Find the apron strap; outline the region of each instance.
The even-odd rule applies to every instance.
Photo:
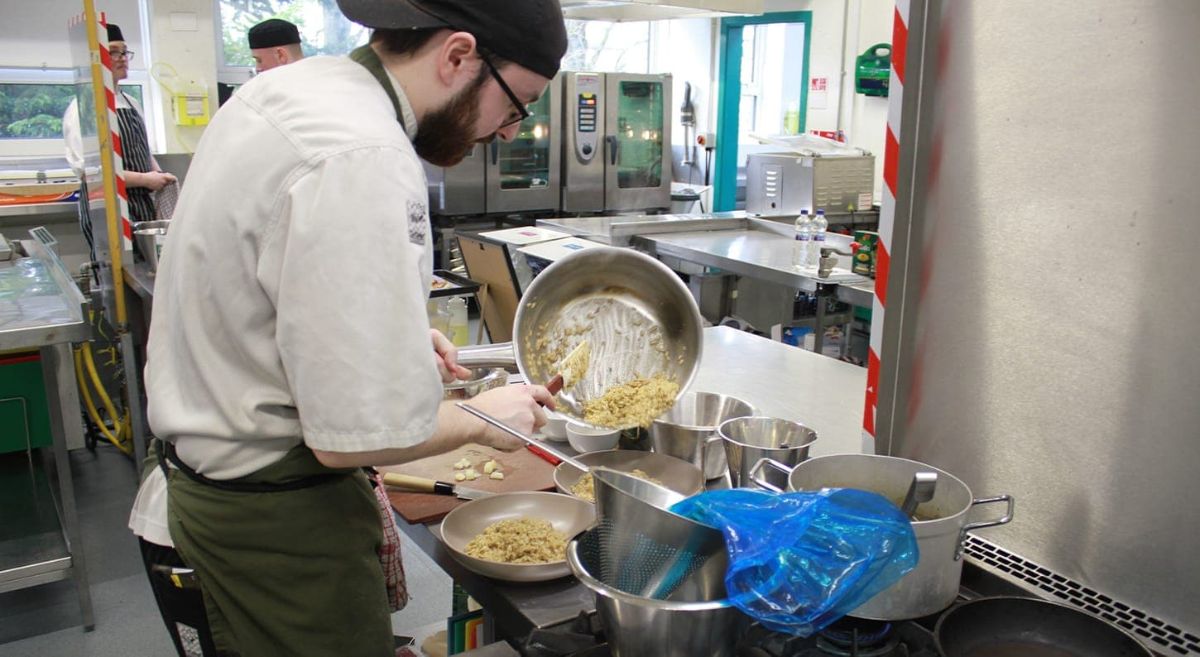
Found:
[[[378,55],[368,43],[357,48],[350,53],[349,58],[366,68],[380,84],[388,96],[394,108],[397,119],[403,129],[407,130],[403,118],[400,102],[392,83]]]
[[[284,482],[250,482],[235,480],[214,480],[203,475],[182,461],[177,454],[174,444],[158,439],[159,464],[164,468],[164,474],[168,474],[166,462],[168,461],[189,478],[197,483],[229,492],[244,493],[270,493],[294,491],[321,485],[350,475],[353,471],[330,472],[310,475]]]

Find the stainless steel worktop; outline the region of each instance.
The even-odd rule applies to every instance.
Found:
[[[632,244],[643,248],[659,256],[666,256],[724,270],[735,274],[778,284],[813,293],[822,285],[872,285],[869,280],[839,281],[835,279],[822,279],[806,274],[794,266],[794,239],[786,231],[791,227],[774,227],[769,231],[757,226],[731,230],[712,230],[663,234],[640,234],[632,240]],[[870,307],[869,293],[866,297],[852,293],[845,301]],[[836,267],[849,268],[851,261],[849,257],[839,255]],[[846,245],[847,240],[842,236],[830,234],[830,244]]]
[[[656,215],[626,215],[591,217],[564,217],[538,220],[537,225],[562,231],[572,235],[615,246],[628,246],[633,237],[641,235],[653,235],[685,231],[742,229],[747,226],[752,215],[742,211],[693,215],[660,214]]]
[[[813,455],[862,451],[861,424],[867,374],[865,369],[727,327],[712,327],[704,330],[704,350],[698,375],[690,389],[728,393],[754,404],[760,413],[800,421],[814,428],[819,436],[811,451]],[[544,628],[574,619],[581,612],[594,609],[594,595],[571,578],[536,584],[510,584],[479,576],[459,565],[435,535],[437,528],[398,521],[404,532],[493,615],[505,636],[522,637],[535,628]]]

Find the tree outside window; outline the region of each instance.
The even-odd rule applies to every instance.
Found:
[[[62,118],[67,108],[75,97],[75,85],[69,84],[0,83],[0,139],[59,139],[63,137]],[[142,86],[135,84],[121,84],[120,89],[142,104]]]
[[[366,42],[369,30],[346,19],[338,7],[336,0],[218,0],[224,67],[254,67],[254,62],[249,50],[246,35],[252,26],[266,19],[279,18],[296,24],[301,34],[302,47],[306,55],[343,55]]]

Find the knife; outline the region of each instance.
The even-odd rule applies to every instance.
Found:
[[[461,499],[474,500],[495,494],[488,491],[463,487],[455,484],[391,472],[387,472],[382,476],[385,485],[412,491],[455,496]]]

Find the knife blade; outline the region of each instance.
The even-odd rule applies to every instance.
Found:
[[[472,500],[483,498],[494,494],[492,492],[460,486],[455,484],[414,476],[390,472],[386,472],[383,476],[384,485],[411,491],[455,496],[461,499]]]

